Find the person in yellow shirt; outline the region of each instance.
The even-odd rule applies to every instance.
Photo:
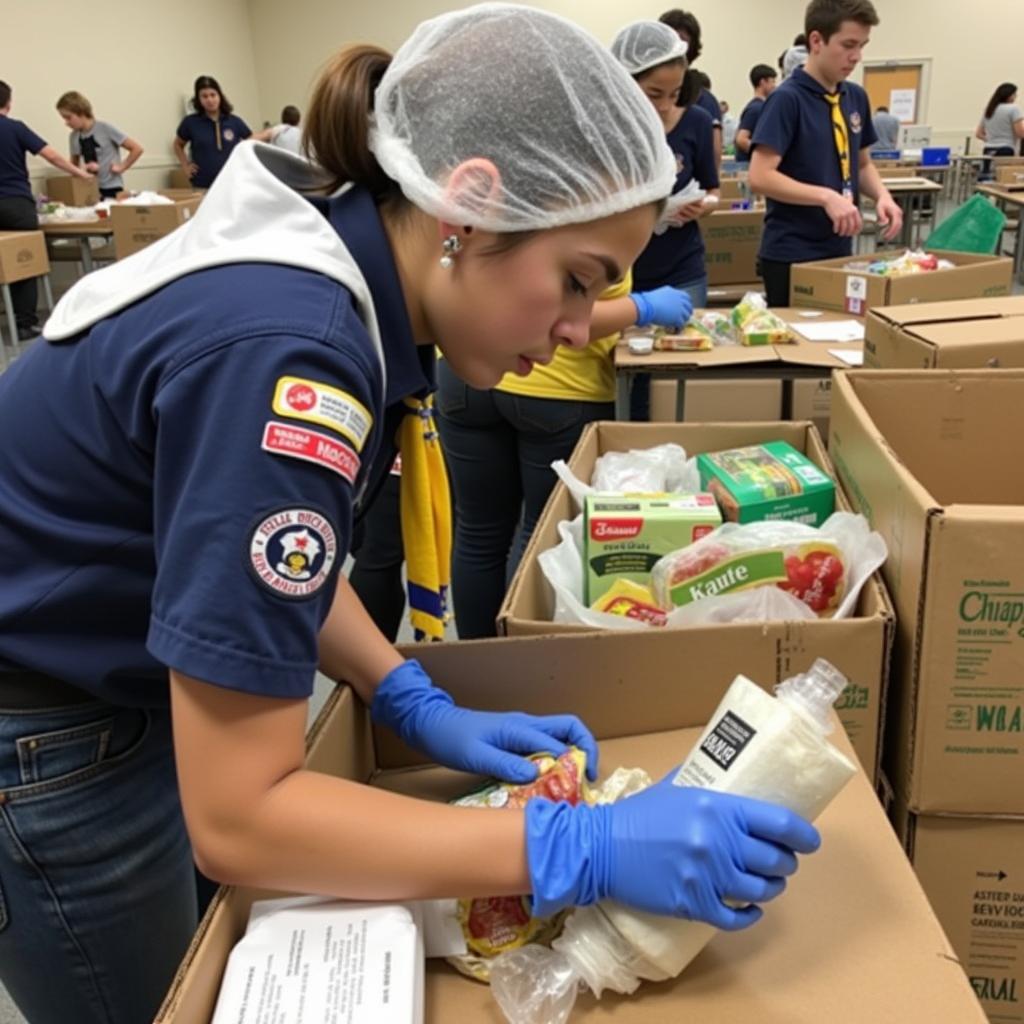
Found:
[[[517,373],[508,373],[493,390],[476,390],[457,378],[445,360],[438,367],[437,420],[455,501],[455,531],[452,564],[452,594],[457,631],[462,640],[496,635],[495,620],[507,587],[556,480],[550,463],[569,457],[587,423],[614,418],[615,377],[611,354],[624,327],[656,325],[680,328],[691,316],[692,302],[685,292],[668,286],[647,292],[632,292],[632,275],[628,272],[621,281],[605,290],[593,308],[590,344],[580,349],[559,345],[550,363],[523,365]],[[585,286],[572,278],[568,288]]]

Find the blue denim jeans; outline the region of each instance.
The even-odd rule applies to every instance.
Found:
[[[168,711],[117,708],[97,700],[65,708],[27,711],[0,710],[0,979],[30,1024],[143,1024],[153,1019],[197,924],[196,881],[177,788]]]
[[[437,419],[455,500],[455,531],[452,567],[452,593],[457,630],[461,640],[495,636],[495,620],[506,590],[556,480],[551,462],[569,457],[587,423],[598,419],[614,419],[614,403],[535,398],[491,390],[481,391],[464,384],[442,360],[438,370]]]
[[[629,420],[634,421],[650,421],[651,376],[645,373],[634,375],[630,395]],[[678,289],[687,293],[691,299],[694,309],[705,308],[707,304],[708,281],[706,274],[700,278],[676,285]]]

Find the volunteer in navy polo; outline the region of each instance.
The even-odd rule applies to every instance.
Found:
[[[192,103],[195,112],[186,116],[178,126],[174,142],[176,152],[194,187],[207,189],[219,174],[236,146],[253,134],[244,120],[233,113],[233,108],[214,78],[202,75],[196,82]],[[185,162],[185,150],[188,146],[188,163]]]
[[[575,715],[516,712],[526,662],[499,658],[478,697],[448,694],[448,658],[407,659],[377,630],[342,571],[355,521],[384,483],[402,443],[405,569],[443,624],[450,518],[447,481],[429,405],[435,346],[464,381],[480,389],[552,358],[559,345],[586,346],[595,299],[626,272],[649,238],[676,174],[661,123],[607,49],[568,20],[528,7],[490,3],[449,12],[421,26],[394,57],[375,47],[347,47],[327,65],[311,96],[307,125],[317,164],[262,142],[236,147],[192,219],[138,253],[85,276],[62,297],[37,340],[0,377],[0,824],[0,981],[32,1024],[129,1024],[154,1018],[198,923],[195,865],[218,882],[375,901],[502,895],[533,899],[544,912],[611,899],[658,913],[683,912],[722,927],[747,927],[761,915],[745,905],[775,895],[778,873],[820,842],[812,827],[784,809],[715,794],[697,803],[669,781],[616,808],[535,801],[501,816],[397,795],[363,784],[363,716],[435,765],[525,785],[539,777],[532,753],[582,751],[591,780],[600,769],[595,738]],[[304,765],[308,707],[317,670],[352,687],[337,694],[324,740],[356,782]],[[745,904],[677,902],[694,874],[709,894],[724,876],[738,880],[722,893]],[[740,830],[785,852],[769,864],[734,853]],[[688,835],[710,829],[720,853],[693,859]],[[597,138],[574,114],[584,102],[603,129]],[[667,855],[636,869],[651,848]]]
[[[868,151],[875,140],[868,97],[862,87],[846,80],[859,62],[878,18],[868,0],[812,0],[806,13],[809,59],[769,95],[754,131],[749,179],[751,189],[767,197],[765,225],[760,252],[761,269],[769,306],[789,306],[791,264],[850,255],[862,225],[860,194],[874,198],[883,241],[896,237],[902,226],[902,212],[883,184]],[[848,312],[862,314],[858,298]]]

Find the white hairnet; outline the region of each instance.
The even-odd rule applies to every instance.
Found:
[[[607,50],[581,28],[548,12],[507,4],[488,3],[444,14],[421,24],[395,56],[377,88],[370,146],[383,170],[416,206],[446,221],[502,232],[542,229],[594,220],[663,199],[671,193],[677,171],[662,125],[649,101]],[[472,161],[470,173],[452,177],[453,170]]]
[[[679,37],[676,31],[666,24],[655,21],[639,21],[627,25],[616,36],[611,46],[612,53],[630,75],[634,76],[668,61],[686,57],[688,44]]]

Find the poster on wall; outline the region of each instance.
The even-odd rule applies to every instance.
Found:
[[[890,113],[903,123],[911,123],[915,122],[917,89],[892,89],[890,93],[889,107]]]

